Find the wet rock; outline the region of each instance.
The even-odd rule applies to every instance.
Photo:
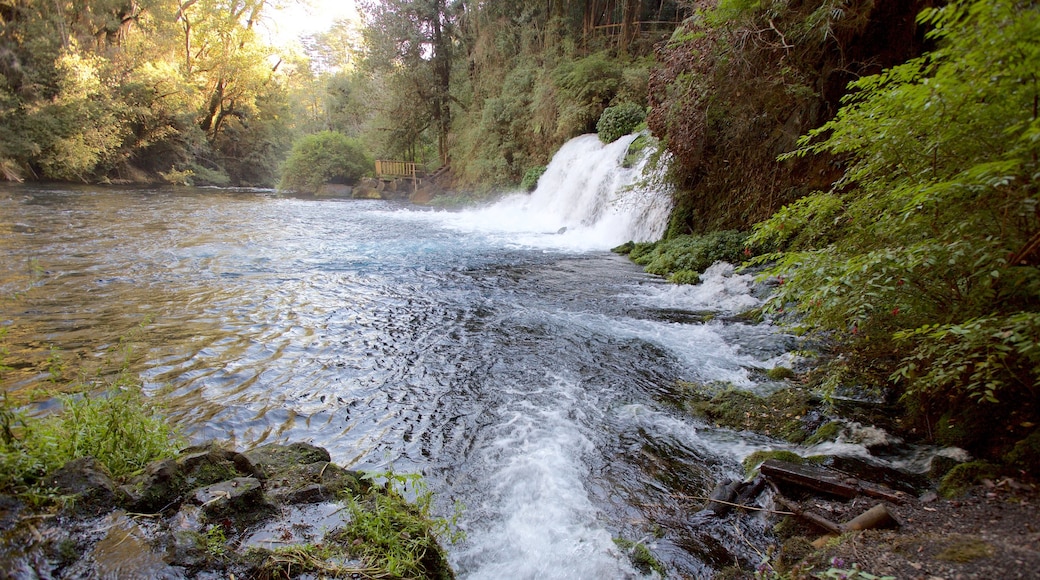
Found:
[[[235,512],[242,512],[249,513],[265,506],[260,481],[251,477],[240,477],[196,489],[192,496],[193,503],[199,506],[211,517],[227,516]]]
[[[154,513],[177,507],[196,488],[217,483],[238,477],[254,475],[254,468],[248,459],[240,453],[223,448],[215,443],[202,446],[188,448],[176,459],[161,460],[148,465],[142,473],[120,488],[124,498],[123,505],[135,511]]]
[[[343,493],[357,494],[363,491],[364,485],[357,472],[349,471],[328,462],[321,461],[304,465],[293,465],[271,476],[265,483],[270,498],[282,504],[311,503],[332,499]]]
[[[215,483],[239,476],[257,476],[257,471],[253,464],[245,455],[222,447],[215,443],[211,443],[200,447],[192,447],[183,451],[177,461],[178,467],[189,486],[195,487]]]
[[[307,443],[298,442],[290,444],[269,444],[258,447],[241,454],[251,462],[254,470],[255,476],[263,480],[297,465],[304,465],[321,462],[327,463],[332,460],[327,450]]]
[[[150,463],[141,475],[136,476],[127,483],[119,488],[123,496],[123,505],[135,511],[152,513],[162,511],[167,507],[180,501],[179,496],[182,492],[183,482],[178,480],[178,468],[177,463],[173,458]]]
[[[132,519],[128,518],[124,512],[119,511],[112,514],[108,521],[108,534],[93,547],[92,559],[95,565],[96,577],[101,578],[179,579],[185,577],[183,570],[169,565],[163,560],[162,556],[154,551],[149,543],[146,535]]]
[[[18,522],[21,513],[25,506],[23,502],[13,497],[5,495],[0,495],[0,532],[8,531],[14,528]]]
[[[74,508],[75,512],[99,514],[107,511],[114,501],[116,486],[114,482],[102,466],[92,457],[83,457],[69,462],[64,466],[53,473],[44,480],[46,486],[57,490],[59,494],[73,496],[75,501]]]

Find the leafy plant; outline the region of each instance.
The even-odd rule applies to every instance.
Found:
[[[546,170],[548,166],[540,166],[534,167],[526,171],[521,182],[520,186],[522,190],[530,192],[535,190],[539,180]]]
[[[850,342],[871,345],[891,358],[890,380],[901,388],[904,403],[925,422],[943,413],[980,426],[997,422],[1009,429],[970,429],[958,443],[985,452],[988,446],[1004,447],[1038,416],[1036,387],[1040,373],[1038,297],[1040,293],[1040,218],[1035,177],[1040,169],[1040,121],[1035,104],[1040,97],[1040,7],[1008,1],[960,1],[921,13],[918,21],[933,28],[929,35],[937,48],[921,57],[850,84],[854,91],[834,119],[800,139],[800,148],[782,158],[824,153],[849,159],[843,176],[829,192],[818,192],[786,207],[755,228],[751,242],[784,250],[760,258],[780,284],[771,309],[794,308],[809,325]]]
[[[627,102],[604,110],[597,123],[597,132],[601,141],[605,143],[610,143],[624,136],[632,133],[645,121],[646,115],[645,108],[635,103]]]
[[[366,479],[385,481],[384,492],[349,498],[346,506],[352,517],[341,533],[352,554],[362,559],[369,567],[383,570],[396,578],[450,578],[450,567],[439,557],[440,551],[433,546],[441,535],[453,542],[462,537],[454,529],[454,520],[431,517],[432,495],[418,474],[398,474],[388,471],[365,474]],[[402,495],[410,485],[416,498],[411,504]]]
[[[340,133],[329,131],[323,131],[303,138],[295,143],[283,169],[279,188],[285,190],[315,192],[323,185],[330,182],[351,183],[371,172],[373,163],[368,157],[361,143]]]
[[[739,263],[749,257],[747,245],[748,234],[733,230],[713,232],[705,235],[685,235],[658,242],[652,245],[633,244],[628,253],[630,258],[638,264],[643,265],[648,273],[666,276],[674,276],[677,283],[696,283],[691,275],[702,272],[714,263],[720,261]]]
[[[40,477],[74,459],[89,456],[94,457],[116,478],[124,477],[158,458],[173,456],[178,446],[179,438],[176,430],[161,417],[154,406],[145,399],[136,383],[124,377],[110,393],[98,396],[62,396],[62,410],[42,418],[32,418],[9,406],[5,397],[0,413],[3,436],[0,440],[0,489],[7,493],[32,487]]]

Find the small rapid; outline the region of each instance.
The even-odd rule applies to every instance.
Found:
[[[533,194],[514,194],[486,207],[462,211],[437,211],[380,201],[294,199],[252,190],[4,186],[0,190],[0,283],[5,344],[17,367],[3,374],[5,390],[29,389],[47,378],[48,357],[57,352],[69,363],[104,372],[128,364],[196,442],[214,439],[242,448],[273,441],[306,441],[329,449],[335,462],[350,468],[422,473],[435,495],[438,514],[450,515],[459,503],[465,540],[447,549],[461,579],[642,578],[625,553],[632,542],[648,544],[674,577],[703,577],[735,561],[755,563],[766,523],[753,517],[727,523],[692,516],[718,479],[740,476],[743,457],[780,444],[766,437],[716,428],[681,411],[675,405],[679,380],[765,391],[775,387],[764,371],[792,361],[798,343],[768,323],[749,323],[731,315],[761,304],[751,277],[721,263],[708,270],[699,286],[672,286],[606,249],[621,242],[659,237],[671,203],[671,194],[646,178],[645,159],[627,169],[622,164],[634,135],[607,146],[588,135],[568,143],[554,159]]]

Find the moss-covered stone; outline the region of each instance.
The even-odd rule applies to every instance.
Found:
[[[949,471],[939,485],[938,492],[942,497],[951,498],[961,496],[984,479],[992,479],[998,477],[1000,472],[998,467],[985,461],[975,461],[960,464]]]
[[[817,429],[819,420],[810,416],[810,412],[819,406],[819,401],[809,392],[800,388],[784,389],[763,397],[738,389],[730,389],[706,398],[707,393],[688,388],[685,407],[689,412],[707,418],[718,426],[760,433],[795,443],[802,443]]]
[[[771,380],[777,381],[786,380],[794,377],[795,373],[793,370],[787,367],[777,366],[766,371],[766,375]]]
[[[947,545],[936,556],[937,559],[960,563],[966,563],[985,558],[991,557],[995,552],[994,548],[989,544],[980,538],[972,536],[955,536],[950,538]]]
[[[648,575],[655,571],[661,578],[666,577],[666,570],[663,564],[657,559],[646,545],[640,542],[635,542],[622,538],[615,538],[614,543],[627,554],[632,564],[643,574]]]
[[[1028,472],[1032,473],[1036,473],[1040,472],[1040,429],[1014,444],[1010,451],[1005,454],[1003,458],[1008,466]]]
[[[817,428],[815,432],[806,439],[804,443],[808,445],[814,445],[825,442],[831,441],[835,441],[840,434],[844,423],[837,421],[830,421]]]

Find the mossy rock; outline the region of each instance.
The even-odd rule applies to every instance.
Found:
[[[775,381],[780,381],[793,378],[796,374],[792,369],[781,366],[777,366],[767,370],[766,374],[769,379]]]
[[[1000,470],[996,465],[983,461],[974,461],[960,464],[950,470],[942,480],[938,489],[939,495],[946,498],[953,498],[961,496],[985,479],[994,479],[1000,475]]]
[[[274,443],[261,446],[242,453],[253,465],[257,475],[263,480],[273,476],[294,466],[305,465],[322,462],[327,463],[331,461],[331,457],[327,450],[307,443],[298,442],[289,444],[280,444]]]
[[[640,542],[635,542],[622,538],[615,538],[614,543],[627,554],[632,565],[644,575],[648,575],[656,571],[658,575],[663,578],[667,576],[666,569],[662,563],[657,559],[646,545]]]
[[[271,476],[266,483],[267,491],[272,500],[285,504],[312,503],[340,497],[351,496],[367,492],[370,485],[358,472],[350,471],[328,462],[316,462],[304,465],[293,465]]]
[[[996,550],[989,544],[980,538],[973,536],[963,536],[957,535],[947,539],[948,541],[943,549],[936,555],[936,559],[959,563],[963,564],[986,558],[992,557]]]
[[[733,389],[717,394],[709,400],[692,400],[685,407],[694,414],[700,415],[712,421],[718,426],[755,432],[801,444],[816,430],[818,420],[811,417],[811,412],[820,405],[813,395],[804,389],[792,388],[777,391],[764,398],[743,390]]]
[[[822,443],[836,440],[841,433],[844,424],[840,421],[830,421],[817,428],[815,432],[806,439],[804,443],[807,445],[816,445]]]
[[[1008,466],[1034,474],[1040,472],[1040,429],[1021,440],[1015,443],[1011,449],[1004,455],[1003,459]]]

